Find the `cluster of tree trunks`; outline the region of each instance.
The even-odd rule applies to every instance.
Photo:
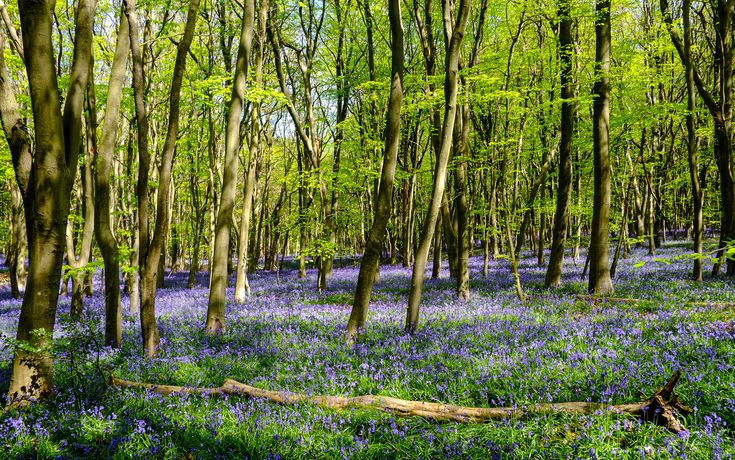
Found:
[[[382,258],[413,267],[404,328],[416,333],[426,266],[433,249],[433,277],[439,277],[443,250],[460,300],[470,298],[468,257],[479,241],[484,254],[483,275],[487,277],[489,257],[507,257],[519,300],[527,300],[518,271],[521,250],[528,245],[542,267],[549,240],[551,252],[544,285],[560,286],[566,245],[572,239],[575,265],[583,233],[590,235],[588,290],[595,295],[611,295],[617,261],[627,254],[630,230],[652,255],[666,237],[666,227],[689,226],[694,245],[693,279],[703,280],[706,163],[697,152],[709,141],[698,132],[698,99],[712,119],[711,145],[717,164],[720,222],[715,275],[725,264],[729,275],[735,275],[735,259],[726,257],[735,240],[735,194],[732,145],[732,41],[735,1],[715,0],[692,26],[693,2],[684,0],[680,14],[665,1],[643,0],[641,34],[649,38],[664,30],[677,52],[673,58],[647,48],[643,52],[647,69],[659,72],[678,58],[682,66],[687,110],[677,124],[670,113],[617,140],[610,137],[611,1],[596,0],[592,130],[593,199],[591,221],[572,205],[583,208],[585,189],[578,166],[587,160],[574,140],[580,138],[580,59],[579,21],[570,0],[557,0],[557,19],[537,22],[522,5],[508,19],[507,52],[496,88],[504,96],[483,98],[479,78],[488,1],[442,0],[440,29],[434,26],[439,4],[429,0],[409,2],[412,33],[421,49],[418,66],[405,48],[400,4],[389,2],[391,70],[384,132],[379,127],[382,120],[377,33],[369,1],[299,2],[290,19],[275,2],[247,0],[236,8],[222,2],[199,10],[199,0],[189,0],[166,80],[159,82],[160,34],[182,12],[161,9],[159,36],[153,32],[150,4],[139,14],[135,0],[123,1],[112,60],[99,67],[110,69],[103,118],[99,121],[92,47],[96,1],[82,0],[73,4],[73,56],[64,62],[65,32],[54,24],[54,1],[18,1],[22,35],[16,31],[5,4],[0,2],[0,51],[8,45],[25,64],[33,123],[30,133],[12,80],[17,66],[0,53],[0,117],[12,158],[16,181],[10,186],[10,232],[6,253],[12,296],[24,295],[17,336],[38,353],[16,352],[10,396],[43,396],[51,389],[51,358],[45,350],[54,328],[64,257],[68,267],[62,287],[71,279],[71,316],[83,317],[83,295],[89,292],[95,240],[104,261],[105,343],[119,347],[122,339],[120,270],[124,268],[130,313],[140,314],[144,354],[155,357],[160,347],[154,299],[168,263],[173,271],[189,267],[188,286],[193,287],[204,258],[211,273],[206,330],[213,335],[225,329],[226,286],[236,264],[234,302],[244,303],[250,291],[248,277],[263,259],[264,269],[279,270],[287,253],[298,253],[299,276],[305,277],[309,259],[315,264],[317,290],[327,289],[338,253],[364,251],[346,340],[352,343],[365,327],[370,295]],[[231,96],[225,109],[214,108],[221,96],[212,87],[200,90],[206,100],[190,110],[182,96],[188,59],[208,82],[219,51]],[[664,198],[676,147],[685,152],[690,184],[673,194],[675,214],[669,217]],[[424,75],[416,86],[427,103],[401,112],[404,96],[403,71],[423,65]],[[557,55],[530,65],[522,76],[517,70],[532,37],[540,50],[555,39]],[[644,90],[647,108],[684,100],[660,81]],[[212,20],[204,62],[192,48],[199,15]],[[612,191],[621,198],[615,254],[609,261]],[[129,54],[131,58],[134,117],[121,113]],[[354,172],[362,183],[341,183],[355,160],[370,165],[370,171]],[[444,49],[443,96],[436,97],[439,51]],[[712,52],[711,66],[692,42],[705,37]],[[359,210],[359,223],[345,223],[349,199]],[[176,151],[189,160],[187,173],[176,176]],[[329,84],[320,83],[326,55],[334,73]],[[431,162],[430,183],[421,177],[425,157]],[[367,47],[350,27],[359,22],[364,29]],[[69,71],[66,95],[59,92],[58,79]],[[559,123],[548,113],[561,97]],[[553,217],[544,202],[551,196],[556,201]],[[469,26],[475,42],[462,47]],[[238,15],[240,36],[228,24]],[[335,44],[325,44],[326,29],[336,37]],[[677,131],[686,132],[686,142],[676,145]],[[364,87],[357,81],[364,62]],[[276,84],[281,94],[266,96]],[[235,205],[242,194],[239,220]],[[241,194],[236,188],[243,168]],[[333,92],[333,106],[323,102]],[[155,88],[161,101],[150,100]]]

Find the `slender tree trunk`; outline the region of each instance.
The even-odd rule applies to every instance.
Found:
[[[693,214],[692,218],[693,238],[695,258],[693,262],[693,271],[692,276],[695,281],[701,283],[703,275],[703,262],[702,258],[703,244],[703,193],[700,186],[697,150],[696,117],[695,111],[696,107],[696,94],[691,57],[691,37],[690,14],[691,0],[684,0],[683,7],[684,53],[686,57],[684,64],[687,90],[687,115],[686,119],[687,135],[687,156],[692,190]]]
[[[92,58],[90,59],[89,78],[90,83],[87,88],[86,135],[86,151],[80,173],[81,177],[80,205],[83,218],[82,237],[80,243],[80,255],[76,256],[73,234],[73,225],[70,220],[67,224],[66,242],[67,252],[67,262],[71,269],[72,294],[70,310],[71,318],[80,319],[83,313],[83,298],[87,290],[88,280],[91,273],[86,272],[86,267],[90,259],[94,236],[95,209],[94,186],[94,180],[92,168],[92,164],[97,155],[96,131],[97,127],[96,102],[93,77],[94,71]]]
[[[83,304],[84,284],[86,276],[85,270],[90,258],[94,235],[94,203],[92,161],[95,156],[96,142],[93,133],[97,130],[90,127],[91,117],[88,117],[86,138],[88,146],[81,170],[81,204],[83,219],[82,237],[80,243],[80,256],[75,255],[74,240],[72,232],[73,228],[71,221],[67,222],[66,238],[67,262],[71,269],[72,295],[70,313],[72,318],[80,319],[83,313]],[[92,100],[90,107],[95,104]],[[95,96],[91,92],[93,101]]]
[[[400,138],[401,108],[403,97],[403,88],[402,84],[404,57],[403,27],[399,0],[389,0],[389,15],[391,30],[391,85],[386,122],[384,157],[374,219],[369,232],[359,272],[352,310],[348,322],[346,336],[347,343],[351,344],[364,329],[374,280],[379,264],[381,251],[386,232],[386,227],[391,214],[393,187]]]
[[[611,279],[615,279],[616,273],[617,265],[621,251],[627,244],[627,218],[629,211],[627,204],[630,193],[630,185],[627,186],[627,191],[622,186],[621,209],[621,222],[620,222],[618,239],[610,269],[610,275]]]
[[[415,256],[407,312],[405,329],[413,334],[418,328],[418,322],[419,304],[423,287],[426,263],[442,201],[445,189],[447,165],[451,148],[454,125],[457,109],[457,86],[459,54],[469,12],[471,0],[460,0],[457,17],[453,29],[449,46],[446,53],[445,64],[446,71],[444,88],[445,96],[445,112],[442,133],[441,149],[438,153],[435,166],[432,196],[424,223],[419,245]],[[444,11],[445,23],[452,23],[452,8],[445,4]]]
[[[236,195],[236,185],[239,164],[240,124],[244,102],[244,95],[248,73],[253,34],[255,10],[254,0],[245,0],[239,44],[231,97],[229,104],[225,136],[225,153],[222,189],[215,228],[214,255],[211,274],[209,302],[205,330],[210,334],[216,334],[225,329],[225,303],[228,274],[227,265],[229,253],[233,211]],[[243,264],[244,260],[238,260],[238,264]],[[251,151],[249,155],[253,156],[255,152]],[[241,227],[241,233],[246,231]]]
[[[123,85],[126,74],[127,60],[130,47],[129,26],[126,14],[121,10],[117,41],[113,59],[106,103],[101,143],[95,161],[96,171],[95,180],[96,204],[95,215],[95,234],[104,260],[105,280],[105,343],[116,348],[121,347],[122,333],[122,318],[120,304],[120,282],[117,240],[113,234],[110,216],[110,186],[109,181],[117,136]]]
[[[250,228],[250,217],[252,213],[253,196],[255,187],[257,160],[260,141],[260,104],[255,101],[252,105],[250,119],[251,123],[248,153],[248,164],[243,193],[243,200],[238,249],[238,263],[236,271],[236,277],[234,299],[236,303],[244,303],[246,295],[251,294],[247,276],[248,270],[248,248]],[[262,85],[262,70],[265,48],[265,28],[267,24],[267,17],[270,3],[266,0],[261,0],[259,4],[258,17],[258,36],[259,42],[255,65],[255,87],[259,89]]]
[[[248,261],[249,257],[250,223],[253,212],[252,208],[256,177],[257,158],[259,146],[259,136],[257,132],[260,128],[258,123],[259,111],[258,104],[254,103],[251,113],[251,137],[248,152],[248,162],[243,194],[243,202],[240,226],[240,231],[238,249],[238,261],[236,271],[236,277],[234,299],[236,303],[241,304],[245,302],[245,298],[250,295],[250,288],[247,276],[249,266]]]
[[[147,261],[150,242],[149,237],[149,213],[148,180],[150,165],[149,140],[149,124],[144,101],[143,57],[139,42],[139,30],[135,0],[125,0],[125,12],[128,19],[130,43],[133,65],[133,82],[136,118],[139,161],[138,166],[138,178],[136,188],[136,194],[138,205],[138,232],[137,239],[138,247],[135,253],[138,270],[137,289],[131,285],[130,311],[136,306],[140,316],[143,344],[146,356],[152,356],[157,353],[158,343],[158,330],[155,318],[155,313],[151,311],[151,300],[155,295],[155,286],[152,293],[145,292],[151,288],[146,280],[150,278],[147,274]]]
[[[735,238],[735,180],[733,176],[733,142],[732,119],[733,67],[733,22],[735,18],[735,2],[727,0],[717,0],[712,2],[712,16],[714,43],[713,69],[715,85],[713,93],[708,90],[684,45],[677,31],[673,26],[668,0],[660,0],[660,6],[665,23],[680,59],[691,76],[699,94],[714,121],[714,148],[720,179],[720,205],[721,221],[719,250],[717,256],[719,260],[713,267],[713,276],[718,273],[726,253],[725,249]],[[735,276],[735,258],[729,258],[727,262],[727,273]],[[692,33],[687,11],[686,33]]]
[[[27,248],[26,226],[21,193],[16,182],[12,180],[10,185],[11,205],[10,238],[10,246],[7,257],[12,297],[16,299],[21,298],[22,292],[25,288],[26,278],[25,256]],[[2,47],[0,47],[0,54],[2,51]]]
[[[181,88],[188,53],[195,29],[199,0],[190,0],[183,36],[178,44],[169,98],[169,110],[168,127],[162,154],[159,172],[159,187],[157,196],[155,225],[152,240],[148,241],[148,202],[147,198],[148,168],[150,161],[148,150],[147,127],[148,122],[143,99],[143,68],[138,37],[138,25],[135,7],[135,0],[126,0],[134,68],[133,77],[140,156],[139,167],[138,195],[140,238],[141,247],[139,257],[141,272],[141,306],[140,311],[143,347],[146,358],[158,355],[159,337],[155,314],[155,296],[159,262],[163,251],[169,217],[169,193],[173,160],[178,132]]]
[[[442,237],[443,241],[446,245],[446,249],[450,278],[457,279],[458,267],[458,246],[456,214],[452,212],[449,203],[447,190],[446,189],[442,199],[440,211],[442,230]],[[450,157],[451,160],[451,152]]]
[[[334,7],[339,30],[335,60],[335,74],[337,98],[333,162],[332,169],[332,184],[331,197],[325,212],[325,230],[327,231],[328,253],[324,258],[320,275],[322,279],[319,284],[326,287],[327,281],[333,277],[333,260],[337,245],[337,215],[339,211],[339,198],[341,157],[342,145],[344,138],[344,129],[343,122],[347,119],[349,102],[348,79],[345,75],[344,48],[346,24],[344,24],[343,11],[339,0],[335,0]]]
[[[596,95],[593,105],[594,181],[594,197],[590,247],[589,251],[590,265],[588,290],[593,293],[603,295],[613,293],[613,286],[610,278],[608,249],[609,229],[610,184],[609,133],[609,120],[610,86],[609,80],[611,35],[610,30],[610,0],[596,0],[596,53],[594,94]]]
[[[573,39],[570,0],[559,0],[558,4],[559,30],[559,54],[561,78],[561,117],[560,128],[561,136],[559,148],[559,165],[558,182],[550,259],[545,278],[545,287],[556,287],[560,285],[564,258],[564,252],[568,228],[569,214],[568,210],[572,183],[572,154],[574,127],[574,121],[576,117],[575,87],[573,73],[573,62],[575,54],[575,44]]]
[[[470,294],[468,261],[470,240],[468,206],[466,194],[467,188],[467,159],[470,155],[469,146],[469,133],[470,111],[469,103],[465,102],[462,106],[461,115],[458,119],[460,125],[455,124],[455,132],[459,132],[454,145],[460,154],[460,159],[455,165],[454,173],[455,183],[455,192],[454,205],[457,218],[457,265],[456,294],[459,299],[469,299]]]
[[[130,266],[135,267],[135,271],[131,271],[128,276],[129,286],[129,301],[128,312],[132,315],[136,315],[140,313],[140,270],[139,266],[140,254],[140,236],[139,232],[134,232],[132,250],[130,256]]]

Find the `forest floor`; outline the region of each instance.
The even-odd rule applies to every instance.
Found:
[[[226,332],[217,338],[203,335],[207,304],[207,276],[203,273],[194,289],[186,289],[185,273],[169,275],[156,300],[162,345],[160,358],[143,360],[137,317],[124,315],[124,347],[119,351],[102,348],[103,300],[99,289],[86,302],[85,320],[77,324],[68,319],[69,299],[62,296],[54,343],[56,396],[50,403],[0,414],[0,458],[344,458],[734,458],[735,449],[735,284],[732,279],[706,277],[700,286],[688,280],[691,261],[680,256],[688,250],[681,244],[667,244],[654,259],[641,248],[619,263],[615,297],[641,299],[637,302],[597,302],[584,297],[587,281],[579,279],[583,266],[567,261],[562,289],[543,290],[544,269],[529,255],[521,260],[521,279],[532,301],[524,307],[516,299],[507,260],[491,260],[489,277],[480,276],[481,257],[471,258],[471,300],[456,301],[451,279],[427,280],[421,311],[421,329],[414,337],[402,333],[411,269],[394,266],[381,266],[381,281],[375,286],[365,336],[352,348],[345,347],[343,339],[358,271],[358,266],[337,267],[328,292],[316,293],[314,270],[305,281],[297,279],[295,270],[250,275],[252,294],[244,306],[229,305]],[[441,423],[360,409],[334,411],[302,404],[291,407],[239,396],[169,395],[105,386],[107,370],[126,380],[197,387],[218,387],[226,377],[261,388],[312,394],[352,396],[371,394],[468,406],[530,406],[547,402],[590,401],[614,404],[636,402],[650,395],[678,368],[684,373],[676,392],[695,413],[679,418],[688,431],[675,435],[656,425],[606,411],[592,415],[538,414],[481,424]],[[21,302],[10,298],[9,286],[1,286],[0,299],[0,405],[8,387],[13,338]]]

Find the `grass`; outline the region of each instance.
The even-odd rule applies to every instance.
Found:
[[[636,270],[632,265],[647,258],[642,251],[619,263],[616,296],[644,299],[636,304],[578,300],[586,284],[578,278],[582,267],[565,266],[564,288],[549,292],[542,288],[544,270],[527,259],[520,277],[533,296],[530,305],[520,305],[515,298],[507,261],[491,261],[491,276],[480,277],[480,260],[471,260],[473,297],[464,303],[456,301],[450,279],[427,280],[421,311],[421,330],[413,337],[401,332],[410,271],[399,267],[381,266],[381,281],[375,287],[365,334],[352,349],[344,346],[343,339],[358,268],[336,269],[328,291],[318,295],[313,272],[305,282],[288,270],[276,276],[263,272],[250,277],[253,294],[244,306],[228,305],[227,332],[216,338],[202,333],[207,303],[206,278],[199,278],[197,288],[186,290],[185,275],[172,275],[157,300],[163,354],[157,359],[143,360],[136,317],[125,316],[123,350],[99,349],[103,301],[99,292],[87,300],[87,312],[83,323],[73,323],[62,313],[55,333],[56,351],[55,381],[58,393],[50,403],[0,414],[0,458],[362,458],[366,459],[399,458],[732,458],[735,452],[735,315],[732,308],[686,304],[692,301],[735,302],[733,281],[709,278],[700,286],[687,281],[688,263],[679,259],[667,264],[651,260]],[[538,402],[599,401],[613,404],[636,401],[654,392],[676,368],[685,372],[678,392],[696,412],[682,420],[690,432],[676,436],[657,426],[604,411],[594,415],[545,414],[484,424],[433,423],[419,418],[403,418],[367,410],[335,412],[304,405],[286,407],[251,398],[186,395],[163,396],[105,386],[103,368],[124,379],[214,388],[228,378],[269,389],[350,396],[368,393],[473,406],[531,406]],[[0,334],[12,335],[20,306],[4,289],[0,296]],[[8,389],[11,349],[0,346],[0,393]],[[658,257],[674,257],[683,249],[666,246]],[[62,299],[61,312],[68,312],[68,299]]]

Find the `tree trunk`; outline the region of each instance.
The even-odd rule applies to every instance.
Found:
[[[570,0],[559,0],[558,4],[559,30],[559,53],[561,80],[561,115],[560,128],[561,136],[559,148],[559,171],[550,260],[545,277],[545,287],[556,287],[560,286],[564,259],[564,252],[568,228],[569,214],[568,210],[572,183],[572,153],[574,129],[574,121],[576,117],[575,86],[572,66],[575,55],[575,45],[572,32],[573,21],[571,15]]]
[[[446,244],[446,249],[450,278],[457,279],[458,265],[458,246],[456,214],[451,211],[448,198],[448,191],[446,189],[442,198],[440,211],[441,215],[442,235],[443,242]]]
[[[721,221],[719,250],[717,256],[719,260],[713,267],[713,276],[718,273],[727,248],[735,238],[735,184],[733,176],[732,94],[733,90],[733,54],[732,50],[733,20],[735,16],[735,2],[723,0],[713,2],[712,12],[713,36],[717,37],[714,44],[713,69],[715,85],[714,91],[710,92],[707,88],[685,47],[677,31],[673,26],[668,0],[660,0],[660,6],[664,20],[674,45],[681,60],[693,80],[698,92],[714,121],[714,148],[720,179],[720,205]],[[729,258],[727,262],[727,273],[735,276],[735,258]],[[687,32],[691,34],[691,29],[687,13]]]
[[[94,71],[92,58],[90,59],[89,76],[90,84],[87,89],[87,114],[85,127],[86,131],[86,153],[83,159],[80,173],[81,177],[81,190],[78,194],[83,220],[82,237],[79,243],[79,257],[76,256],[73,233],[73,225],[72,221],[67,221],[66,245],[67,251],[67,262],[71,269],[72,294],[70,314],[73,319],[80,319],[83,313],[83,297],[85,293],[85,285],[87,277],[86,269],[90,259],[94,236],[95,209],[94,186],[94,180],[92,168],[92,164],[97,155],[96,134],[97,123],[96,104],[93,76]]]
[[[139,163],[138,198],[140,242],[139,260],[141,280],[141,308],[140,312],[143,348],[146,358],[158,355],[159,337],[155,314],[155,297],[159,262],[163,251],[169,217],[169,194],[172,166],[178,132],[180,105],[180,92],[186,65],[186,59],[193,36],[197,15],[199,0],[190,0],[184,32],[178,45],[169,98],[169,110],[168,127],[159,169],[159,187],[157,196],[155,225],[152,240],[148,240],[148,203],[147,194],[149,157],[148,148],[148,119],[144,104],[143,63],[138,40],[138,25],[135,7],[135,0],[126,0],[133,60],[133,84],[134,88],[140,159]]]
[[[411,286],[408,302],[405,329],[414,334],[418,328],[418,322],[419,304],[422,292],[427,258],[445,190],[447,165],[450,154],[454,125],[457,109],[457,86],[459,54],[469,12],[471,0],[460,0],[457,17],[453,29],[449,46],[446,53],[445,62],[446,71],[444,88],[445,98],[445,112],[442,130],[441,148],[438,153],[435,166],[432,196],[424,223],[419,245],[415,257],[412,275]],[[445,23],[452,23],[452,8],[446,3],[444,9]]]
[[[603,295],[613,293],[613,286],[610,278],[608,249],[609,229],[610,183],[609,135],[609,119],[610,85],[609,81],[611,36],[610,29],[610,0],[596,0],[596,41],[595,82],[593,91],[596,96],[593,105],[594,182],[594,197],[590,247],[589,252],[590,266],[588,290],[593,293]]]
[[[433,247],[433,259],[431,279],[438,279],[441,275],[442,244],[442,228],[439,221],[437,221],[434,238]]]
[[[353,305],[347,326],[346,339],[348,344],[353,343],[357,336],[364,330],[372,288],[379,265],[382,246],[385,239],[387,224],[391,214],[393,187],[400,137],[401,109],[403,97],[403,81],[404,47],[403,28],[400,5],[400,0],[389,0],[389,15],[391,31],[391,85],[386,122],[384,156],[374,218],[368,236],[360,267]]]
[[[466,101],[462,106],[461,115],[458,119],[459,124],[455,123],[455,131],[458,135],[455,141],[455,147],[458,151],[460,159],[456,162],[454,171],[455,185],[454,207],[457,218],[456,270],[456,293],[458,298],[466,300],[470,298],[469,273],[468,265],[470,240],[469,223],[469,214],[466,194],[467,188],[467,159],[470,155],[469,140],[470,106]]]
[[[693,213],[692,217],[693,237],[693,249],[695,254],[692,277],[696,282],[701,283],[703,274],[703,262],[702,258],[703,244],[703,193],[700,186],[697,147],[696,120],[696,95],[691,58],[691,39],[690,12],[691,0],[683,0],[683,19],[685,66],[685,74],[687,90],[687,115],[686,119],[687,133],[687,155],[692,191]]]
[[[96,171],[95,180],[96,204],[95,215],[95,229],[97,241],[104,261],[105,281],[105,344],[117,348],[121,347],[122,333],[122,318],[120,304],[120,282],[117,239],[113,233],[110,216],[110,186],[109,181],[115,148],[117,143],[117,136],[123,85],[126,74],[127,62],[130,46],[129,26],[126,14],[121,10],[117,41],[111,69],[101,142],[95,161]]]
[[[528,410],[518,406],[506,407],[468,407],[432,402],[405,400],[383,395],[365,395],[350,397],[323,395],[312,395],[282,391],[266,390],[228,379],[220,387],[210,388],[185,387],[170,385],[162,385],[128,381],[112,377],[112,384],[119,387],[142,389],[164,395],[181,394],[222,395],[246,396],[264,399],[281,405],[301,405],[305,403],[332,410],[346,410],[365,409],[382,411],[399,416],[416,416],[437,422],[478,423],[511,418],[519,418],[531,413],[560,413],[576,415],[591,415],[606,412],[628,415],[664,427],[675,434],[687,432],[676,418],[676,414],[687,415],[693,413],[692,409],[682,404],[678,397],[673,391],[681,375],[681,371],[676,371],[663,388],[659,389],[648,399],[635,403],[611,405],[607,403],[581,402],[559,402],[530,404]]]
[[[130,256],[130,266],[136,268],[128,273],[129,291],[129,301],[128,312],[132,315],[137,315],[140,311],[140,270],[139,266],[140,242],[140,236],[139,232],[134,232],[133,241],[133,245]]]
[[[26,277],[25,255],[27,248],[26,226],[21,193],[16,182],[13,179],[9,185],[11,198],[10,244],[10,246],[6,260],[9,268],[9,273],[12,297],[16,299],[21,298],[22,293],[25,289]],[[2,47],[0,47],[0,54],[2,51]]]
[[[210,334],[216,334],[225,329],[225,303],[228,274],[227,266],[230,244],[230,235],[232,227],[232,217],[236,196],[236,185],[239,164],[240,124],[244,102],[244,94],[247,80],[252,43],[255,11],[254,0],[245,0],[235,72],[225,131],[225,152],[222,189],[215,228],[213,262],[211,270],[210,292],[205,330]],[[240,228],[241,234],[247,229]],[[243,263],[243,260],[238,260],[238,265]],[[253,156],[255,152],[251,151],[249,155]]]
[[[92,33],[96,2],[92,0],[80,0],[78,5],[70,85],[62,115],[61,104],[52,47],[53,5],[43,1],[22,0],[18,3],[22,29],[24,54],[30,92],[35,131],[35,153],[31,155],[29,138],[18,113],[18,106],[8,82],[2,82],[3,99],[2,116],[4,130],[16,128],[8,138],[16,176],[24,202],[30,262],[28,280],[19,319],[16,339],[40,351],[34,353],[17,347],[12,365],[8,404],[12,406],[27,403],[31,400],[49,395],[52,391],[52,358],[48,349],[55,322],[66,226],[70,204],[70,195],[76,172],[81,135],[82,111],[91,55]]]
[[[343,122],[347,119],[349,104],[349,81],[345,74],[344,47],[346,26],[344,22],[343,11],[339,0],[335,0],[334,5],[337,24],[339,30],[335,60],[335,69],[336,91],[337,95],[333,161],[332,170],[332,184],[331,197],[325,212],[325,230],[327,231],[328,253],[324,258],[320,275],[322,279],[319,284],[326,287],[327,281],[333,277],[333,260],[337,245],[337,215],[339,211],[339,190],[341,181],[339,175],[341,164],[342,145],[344,138],[344,127]]]

